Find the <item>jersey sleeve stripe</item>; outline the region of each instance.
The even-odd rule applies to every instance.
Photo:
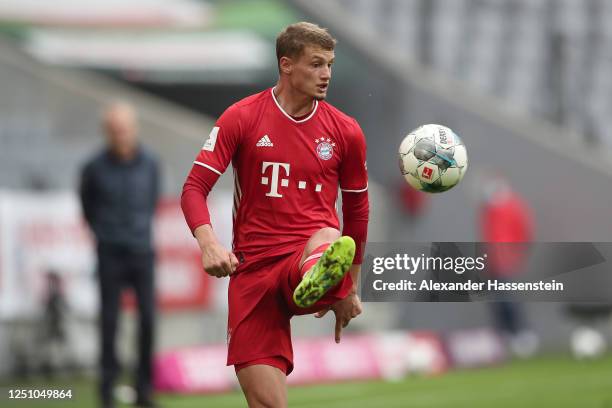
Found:
[[[368,186],[366,183],[366,187],[362,189],[356,190],[344,189],[340,188],[340,189],[342,192],[357,193],[364,192],[368,190]]]
[[[214,168],[208,165],[198,161],[194,161],[194,164],[204,167],[210,170],[219,175],[223,175],[221,174],[223,173]]]

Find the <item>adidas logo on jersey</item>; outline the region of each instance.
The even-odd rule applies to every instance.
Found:
[[[268,135],[265,135],[257,142],[256,146],[259,147],[273,147],[273,144]]]

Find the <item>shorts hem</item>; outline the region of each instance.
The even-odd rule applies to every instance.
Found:
[[[233,363],[228,361],[227,365],[233,365],[236,373],[237,373],[244,368],[255,365],[266,365],[271,366],[277,368],[283,372],[287,377],[293,370],[293,363],[283,356],[277,355],[271,356],[257,357],[244,362],[237,363]]]

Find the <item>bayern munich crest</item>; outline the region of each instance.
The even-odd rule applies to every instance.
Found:
[[[319,139],[315,139],[316,147],[316,151],[319,157],[323,160],[328,160],[332,158],[333,154],[333,148],[335,147],[335,143],[329,138],[323,137]]]

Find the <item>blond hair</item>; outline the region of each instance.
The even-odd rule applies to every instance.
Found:
[[[279,64],[282,57],[296,58],[300,56],[306,46],[316,46],[329,51],[333,51],[337,41],[329,33],[326,28],[322,28],[315,24],[306,22],[298,22],[288,26],[277,36],[276,43],[276,48],[277,60]]]

